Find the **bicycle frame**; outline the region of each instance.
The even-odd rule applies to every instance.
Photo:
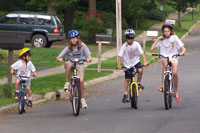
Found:
[[[135,76],[136,72],[135,75],[134,73],[130,81],[130,85],[131,93],[131,98],[133,96],[133,92],[132,87],[134,83],[136,87],[136,92],[137,96],[139,96],[138,85],[136,81],[135,80]]]
[[[169,62],[169,58],[167,58],[167,69],[164,73],[164,80],[165,78],[168,74],[170,83],[170,88],[168,93],[172,93],[170,94],[174,95],[173,90],[173,78],[172,69],[172,65],[170,61]],[[164,88],[165,90],[165,87]]]

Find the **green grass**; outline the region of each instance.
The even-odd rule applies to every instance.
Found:
[[[34,79],[32,79],[31,84],[31,89],[33,93],[37,94],[41,94],[43,95],[47,93],[48,92],[50,92],[62,89],[65,82],[65,75],[64,73],[60,73],[60,74],[51,75],[47,76]],[[85,81],[87,81],[100,77],[108,75],[114,72],[111,71],[101,71],[101,73],[98,73],[97,70],[85,70]]]
[[[110,58],[109,58],[106,60],[101,62],[101,68],[104,69],[116,69],[117,65],[117,56],[114,57]],[[98,64],[92,64],[87,67],[89,68],[97,68]],[[152,57],[153,56],[145,55],[147,61],[150,61]],[[142,57],[140,57],[141,63],[143,63]]]
[[[0,97],[0,107],[5,106],[11,104],[16,103],[16,100],[13,98]]]

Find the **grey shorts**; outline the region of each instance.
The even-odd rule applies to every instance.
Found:
[[[30,87],[31,85],[31,78],[29,78],[25,83],[26,88],[27,87]],[[16,76],[16,80],[20,80],[20,77],[18,76]]]

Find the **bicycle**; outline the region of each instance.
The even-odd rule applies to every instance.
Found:
[[[29,79],[29,77],[20,75],[18,75],[20,79],[21,86],[21,90],[19,92],[18,97],[16,97],[14,98],[18,100],[18,110],[19,114],[25,113],[26,112],[27,102],[27,97],[25,89],[25,86],[26,88],[25,84]]]
[[[128,97],[129,95],[129,100],[126,104],[128,104],[128,102],[130,102],[131,106],[131,108],[133,108],[137,109],[138,107],[138,103],[139,89],[140,91],[143,90],[138,88],[138,84],[135,80],[135,78],[137,74],[137,69],[134,67],[129,68],[132,69],[133,69],[132,76],[129,81],[129,85],[128,87],[129,93]],[[126,72],[130,73],[128,68],[124,67],[121,67],[125,70],[123,71],[128,71]]]
[[[167,60],[167,68],[165,72],[164,73],[164,88],[163,86],[164,99],[165,109],[167,110],[171,108],[172,108],[172,104],[174,93],[174,85],[173,81],[172,66],[172,62],[171,62],[169,57],[166,57],[160,54],[152,54],[152,56],[158,56],[158,58],[166,58]],[[176,54],[172,56],[172,58],[176,58],[180,55],[178,54]]]
[[[84,59],[75,58],[74,60],[66,59],[68,60],[63,60],[63,62],[69,61],[73,64],[72,71],[73,74],[72,75],[70,89],[70,102],[72,103],[72,107],[74,116],[78,116],[80,111],[81,105],[81,93],[80,82],[80,78],[77,74],[77,67],[76,69],[77,63],[81,62],[85,62],[88,60]]]

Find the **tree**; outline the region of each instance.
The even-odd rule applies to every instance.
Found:
[[[90,18],[94,18],[95,16],[92,15],[92,12],[96,13],[96,0],[89,0],[89,12]]]
[[[171,0],[169,1],[172,6],[178,11],[178,26],[180,29],[181,25],[181,12],[185,12],[188,5],[186,4],[188,3],[187,0]]]
[[[51,4],[56,2],[56,0],[50,0],[48,1],[48,5],[47,12],[50,13],[57,14],[57,8]]]
[[[74,27],[73,26],[74,15],[79,2],[79,0],[58,0],[55,2],[51,4],[56,7],[58,8],[56,9],[58,9],[62,12],[64,13],[64,22],[65,34],[67,34],[69,30],[70,30]]]

